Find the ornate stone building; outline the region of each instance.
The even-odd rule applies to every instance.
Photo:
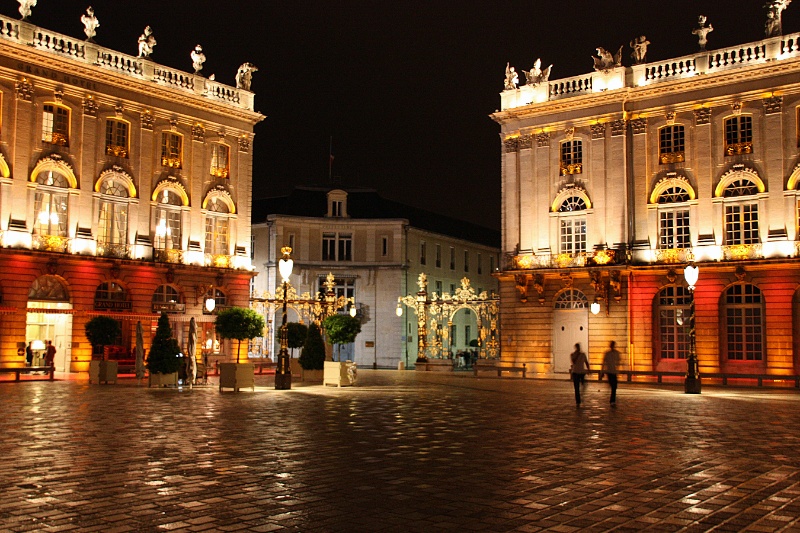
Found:
[[[405,310],[401,318],[397,316],[398,297],[418,293],[417,280],[421,272],[427,275],[429,292],[455,294],[463,278],[468,278],[474,291],[491,293],[497,291],[497,281],[491,276],[498,263],[498,232],[387,200],[370,189],[340,189],[320,187],[297,187],[289,196],[255,201],[253,215],[254,265],[259,274],[253,281],[254,296],[274,295],[280,282],[277,266],[282,246],[291,246],[294,269],[291,282],[297,293],[315,295],[322,291],[328,274],[334,274],[336,295],[354,299],[362,324],[362,331],[353,345],[346,347],[342,355],[366,367],[396,368],[399,360],[413,368],[418,352],[417,318],[411,309]],[[462,310],[455,314],[448,335],[453,351],[466,349],[479,334],[474,313]],[[289,313],[289,321],[297,321],[301,318],[293,308]],[[275,321],[270,321],[270,336],[275,336]],[[268,352],[271,343],[266,339],[263,346]]]
[[[253,126],[264,117],[254,110],[254,93],[154,63],[143,53],[135,57],[10,18],[0,18],[0,365],[25,364],[17,349],[34,340],[54,340],[58,351],[55,359],[57,371],[85,371],[94,351],[84,336],[84,323],[95,314],[117,317],[124,327],[118,355],[124,359],[134,345],[136,322],[143,322],[147,346],[159,312],[167,311],[171,316],[176,335],[185,347],[189,317],[195,317],[201,326],[199,344],[212,351],[220,349],[213,331],[213,316],[203,312],[203,302],[210,297],[219,305],[248,305],[250,276],[250,210]]]
[[[691,261],[700,269],[696,292],[696,347],[701,373],[755,374],[795,374],[800,372],[800,252],[798,233],[800,191],[800,34],[770,37],[761,41],[706,52],[703,27],[695,31],[703,50],[684,57],[624,67],[609,63],[586,75],[516,87],[501,92],[501,110],[491,116],[501,127],[503,262],[500,274],[503,359],[532,363],[538,373],[567,372],[573,343],[580,342],[597,365],[611,340],[617,341],[627,370],[685,371],[690,344],[689,316],[691,297],[682,270]],[[589,312],[593,301],[598,313]]]

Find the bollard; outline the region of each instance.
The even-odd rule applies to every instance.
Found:
[[[399,361],[398,366],[398,370],[405,370],[405,362],[403,361]]]

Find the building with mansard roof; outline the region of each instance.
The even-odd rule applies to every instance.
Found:
[[[169,312],[176,338],[187,348],[189,318],[195,317],[200,329],[198,348],[223,358],[205,301],[211,299],[218,307],[249,304],[250,262],[250,208],[253,126],[265,117],[254,110],[253,92],[157,64],[142,52],[136,57],[0,15],[0,365],[22,365],[27,342],[51,340],[56,344],[56,371],[86,371],[94,351],[84,335],[84,323],[94,315],[109,315],[119,320],[123,331],[113,355],[130,360],[138,321],[143,323],[147,346],[160,311]]]
[[[715,50],[704,50],[684,57],[625,66],[604,63],[587,75],[511,87],[500,94],[501,109],[491,115],[500,127],[502,159],[502,261],[500,279],[503,359],[528,363],[541,373],[567,372],[574,343],[580,342],[595,367],[613,339],[623,353],[624,370],[685,372],[692,341],[690,307],[694,295],[696,352],[701,374],[800,374],[800,191],[800,34],[777,35],[758,41]],[[699,280],[692,294],[682,273],[690,262],[699,267]]]
[[[283,246],[291,246],[294,269],[290,281],[297,293],[315,295],[324,291],[327,274],[333,274],[335,295],[353,299],[363,327],[354,344],[343,347],[342,356],[366,367],[396,368],[401,360],[408,367],[413,367],[417,358],[419,341],[416,316],[411,308],[397,317],[398,297],[418,292],[417,281],[420,274],[428,276],[428,292],[453,295],[466,277],[475,293],[497,293],[497,282],[492,276],[499,258],[499,232],[385,199],[369,188],[297,187],[287,196],[253,201],[253,263],[259,275],[253,279],[253,296],[275,295],[281,282],[277,267]],[[481,334],[474,314],[465,308],[455,313],[450,324],[439,324],[446,329],[441,349],[455,353],[469,349],[469,343]],[[271,356],[275,353],[275,320],[268,320],[270,333],[263,342],[263,350]],[[290,308],[288,321],[303,321],[302,313]]]

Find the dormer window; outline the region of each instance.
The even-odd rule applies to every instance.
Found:
[[[342,190],[333,190],[328,192],[327,197],[327,201],[328,205],[327,214],[328,217],[347,217],[347,193]]]

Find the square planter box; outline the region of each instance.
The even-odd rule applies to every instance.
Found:
[[[308,382],[321,383],[323,382],[324,370],[308,370],[302,369],[300,374],[302,382]]]
[[[252,363],[220,363],[219,366],[220,371],[219,388],[221,392],[223,388],[230,388],[237,392],[242,388],[250,387],[254,391],[254,377],[255,365]]]
[[[357,377],[357,367],[355,362],[351,361],[338,362],[330,361],[325,361],[324,366],[323,385],[348,386],[355,385]]]
[[[118,361],[90,361],[89,372],[89,383],[107,383],[105,384],[111,383],[116,384],[117,380],[118,366]]]
[[[149,374],[149,387],[173,386],[177,387],[178,383],[178,372],[165,374],[159,373],[153,373]]]

